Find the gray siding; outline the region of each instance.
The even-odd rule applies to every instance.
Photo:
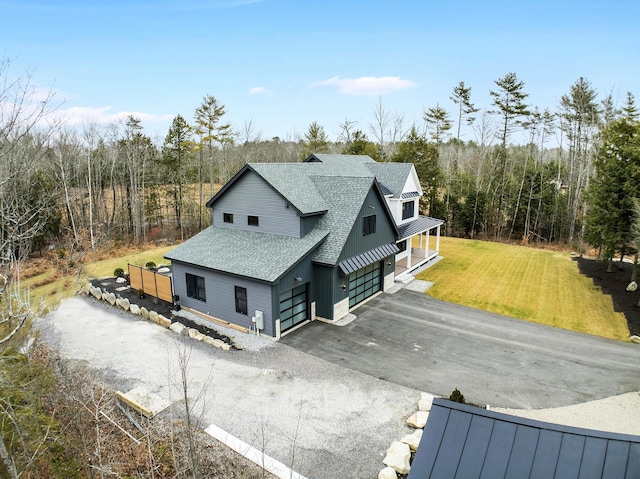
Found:
[[[343,290],[341,286],[341,279],[347,285],[348,279],[339,277],[336,267],[316,265],[314,267],[314,281],[313,279],[314,288],[311,301],[316,301],[316,314],[321,317],[326,319],[333,320],[334,304],[344,299],[348,296],[348,287]]]
[[[322,215],[317,215],[309,216],[300,218],[300,232],[302,238],[307,234],[311,232],[317,224]]]
[[[172,262],[174,292],[180,296],[180,304],[215,317],[247,328],[251,328],[251,319],[257,309],[264,312],[265,329],[261,332],[270,336],[275,336],[272,296],[272,289],[271,285],[242,278],[219,273],[209,270],[177,262]],[[205,288],[206,302],[187,297],[185,276],[187,272],[205,278]],[[235,307],[235,286],[240,286],[247,289],[248,315],[236,313]]]
[[[287,203],[284,198],[252,171],[247,171],[221,197],[216,200],[213,206],[213,224],[217,226],[290,236],[299,237],[301,231],[300,220],[295,209]],[[246,218],[250,215],[259,217],[259,227],[248,226]],[[234,223],[223,223],[223,213],[233,214]]]

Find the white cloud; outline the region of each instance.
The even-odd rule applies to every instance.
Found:
[[[312,83],[311,87],[322,86],[338,86],[340,93],[347,95],[361,96],[385,94],[412,88],[418,85],[410,80],[405,80],[395,76],[371,77],[373,76],[354,78],[340,78],[340,76],[335,76],[326,80]]]
[[[72,107],[65,109],[56,110],[54,114],[68,125],[80,125],[86,123],[97,123],[101,124],[110,123],[133,116],[143,121],[151,122],[158,121],[169,121],[173,119],[173,115],[163,114],[156,114],[140,112],[121,111],[119,112],[110,112],[111,108],[110,106],[96,108],[90,107]]]
[[[267,95],[272,94],[272,92],[263,87],[259,86],[258,87],[254,87],[249,89],[249,94],[252,95]]]

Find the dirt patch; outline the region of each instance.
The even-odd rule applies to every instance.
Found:
[[[611,296],[615,311],[624,313],[631,335],[640,335],[640,309],[637,305],[640,298],[640,292],[629,292],[625,290],[627,286],[631,281],[633,264],[624,262],[616,262],[614,263],[612,272],[607,272],[607,263],[596,259],[576,258],[580,272],[593,280],[595,286],[600,287],[603,293]]]

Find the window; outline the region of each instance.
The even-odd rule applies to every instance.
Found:
[[[412,200],[413,201],[406,202],[402,204],[402,219],[405,220],[405,219],[412,218],[414,215],[415,202]]]
[[[247,290],[243,287],[235,286],[235,300],[236,312],[242,314],[246,315],[248,310],[247,303]]]
[[[185,273],[187,290],[187,296],[191,298],[197,299],[201,301],[206,301],[205,286],[205,282],[203,277],[197,276],[189,273]]]
[[[223,213],[223,219],[224,223],[233,223],[233,214],[229,213]]]
[[[406,251],[407,247],[407,240],[400,241],[402,242],[397,243],[398,249],[399,247],[400,252]]]
[[[376,231],[376,215],[368,215],[370,216],[365,216],[363,219],[363,236],[368,236],[366,235],[374,234]]]
[[[248,225],[253,226],[259,226],[259,217],[257,216],[253,216],[249,215],[248,218]]]

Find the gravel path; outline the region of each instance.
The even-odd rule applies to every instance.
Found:
[[[571,406],[537,410],[530,410],[499,408],[490,408],[495,411],[527,418],[571,426],[640,436],[640,392],[632,392],[621,395]]]
[[[284,345],[235,333],[238,345],[247,348],[239,351],[225,351],[178,335],[162,327],[114,307],[83,297],[76,297],[63,302],[55,312],[37,322],[36,327],[41,330],[41,338],[61,350],[63,357],[87,363],[116,390],[127,391],[139,385],[179,407],[180,394],[175,384],[178,375],[176,363],[179,352],[186,347],[191,392],[195,396],[204,390],[206,401],[202,403],[202,428],[214,424],[271,456],[311,479],[362,478],[376,477],[382,466],[383,456],[390,443],[410,432],[404,421],[416,408],[420,395],[418,391],[374,378],[311,356]]]
[[[125,391],[141,385],[179,408],[179,392],[175,384],[177,373],[177,356],[181,350],[187,352],[190,386],[194,396],[204,391],[205,401],[201,403],[202,427],[214,424],[259,449],[311,479],[356,478],[374,478],[383,466],[381,461],[389,444],[410,432],[404,421],[416,409],[419,391],[375,378],[306,354],[283,344],[216,326],[221,334],[228,335],[241,350],[225,351],[182,337],[155,324],[101,302],[78,296],[62,303],[58,310],[37,322],[43,339],[61,350],[64,357],[87,363],[115,389]],[[640,393],[630,393],[615,397],[567,407],[540,410],[492,409],[529,418],[581,427],[640,435]],[[193,321],[199,318],[181,312]]]

